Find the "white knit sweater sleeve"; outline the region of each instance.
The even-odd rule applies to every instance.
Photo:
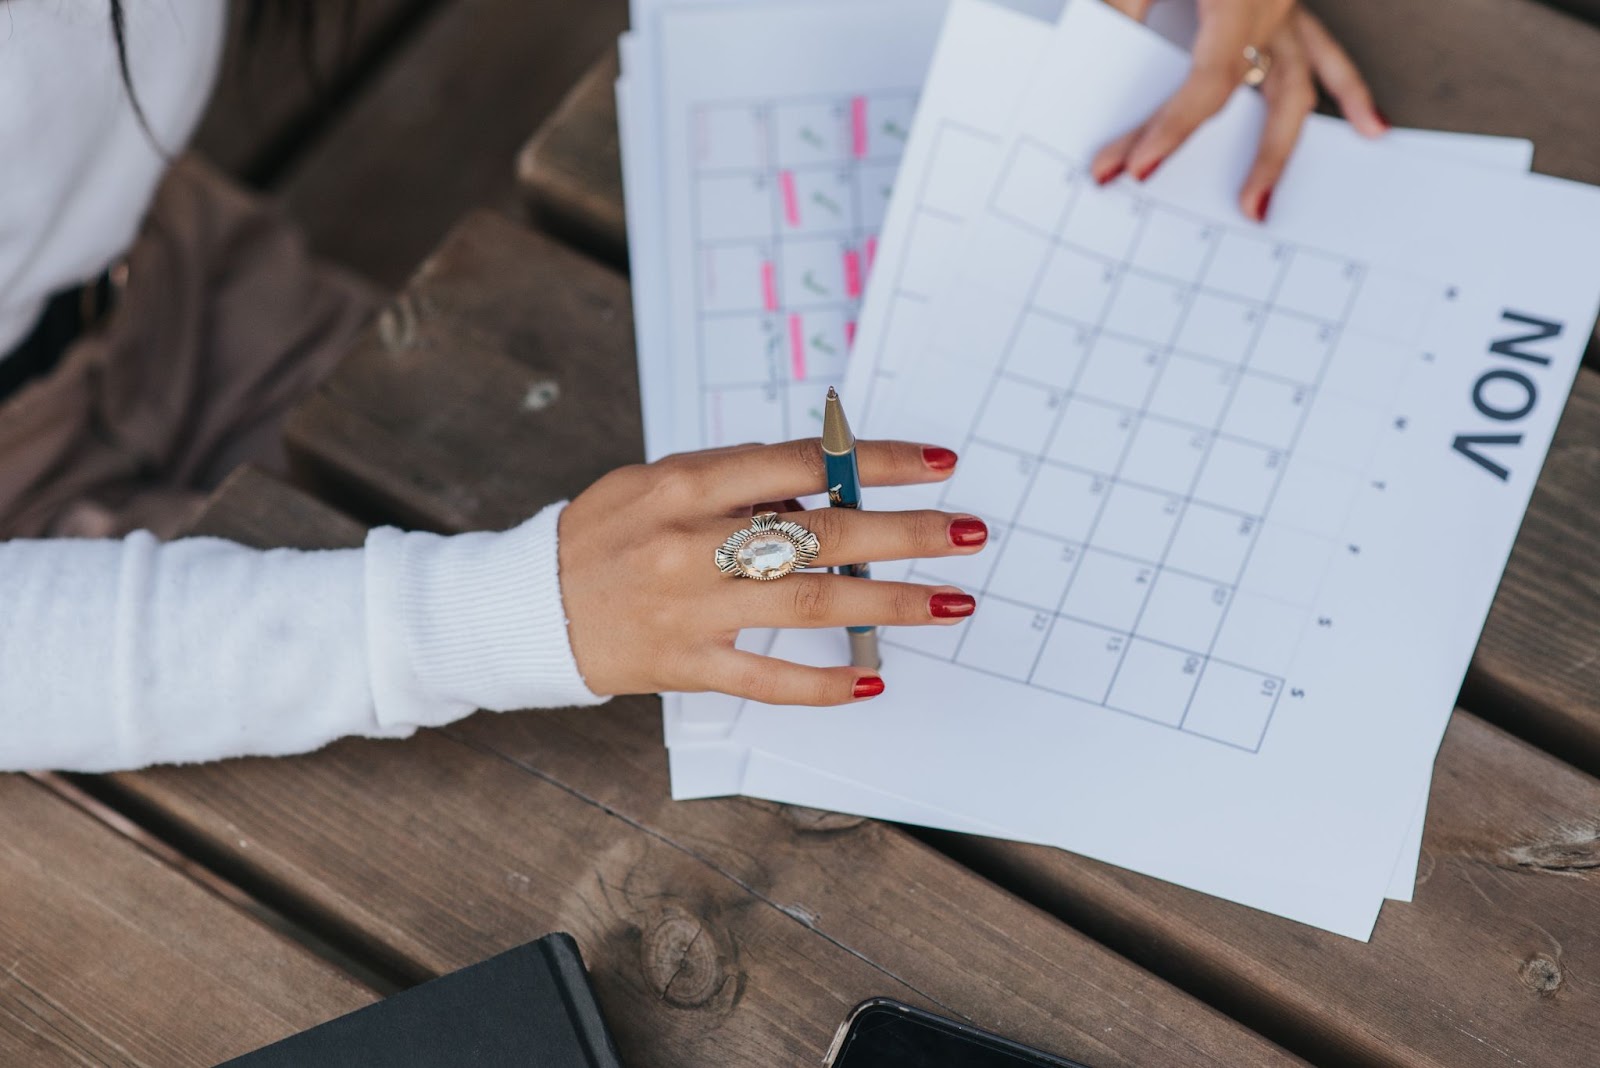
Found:
[[[511,532],[450,537],[382,529],[371,532],[365,548],[314,552],[253,550],[219,539],[195,538],[164,544],[141,532],[120,541],[16,541],[0,543],[0,768],[102,771],[248,755],[281,755],[312,750],[346,735],[397,737],[486,708],[496,710],[598,704],[577,670],[567,635],[557,568],[557,526],[562,505],[553,505]]]

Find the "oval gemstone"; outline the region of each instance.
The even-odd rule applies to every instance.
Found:
[[[775,533],[760,533],[746,540],[737,551],[738,562],[749,570],[763,575],[780,569],[794,562],[796,555],[795,545],[786,537]]]

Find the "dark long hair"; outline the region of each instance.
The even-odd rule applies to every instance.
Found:
[[[353,4],[319,4],[312,0],[239,0],[244,4],[243,35],[247,41],[257,39],[270,29],[294,31],[299,35],[310,62],[310,45],[321,8],[341,8],[346,16]],[[134,88],[127,53],[125,10],[123,0],[108,0],[111,30],[117,53],[120,74],[134,111],[140,123],[153,138],[153,133]]]

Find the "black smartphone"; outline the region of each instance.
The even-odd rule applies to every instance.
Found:
[[[1088,1068],[1080,1063],[1057,1057],[973,1027],[890,999],[872,999],[857,1006],[841,1026],[826,1059],[824,1068]]]

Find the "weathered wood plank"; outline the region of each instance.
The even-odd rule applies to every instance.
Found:
[[[0,1063],[45,1068],[56,1065],[208,1066],[366,1004],[375,995],[34,782],[18,775],[0,777],[0,809],[7,815],[0,836],[0,951],[6,955],[0,974]]]
[[[281,16],[269,18],[252,41],[246,35],[246,3],[232,4],[228,41],[218,84],[195,136],[195,147],[223,169],[249,182],[264,178],[311,133],[330,108],[353,89],[362,72],[398,34],[402,33],[436,0],[359,0],[350,4],[322,5],[307,34],[296,23]]]
[[[1600,112],[1600,80],[1594,76],[1600,51],[1600,28],[1531,0],[1458,0],[1447,5],[1425,0],[1312,0],[1307,4],[1350,51],[1370,83],[1380,105],[1397,124],[1456,131],[1524,137],[1536,144],[1535,170],[1591,183],[1600,182],[1600,141],[1593,136],[1586,116]]]
[[[619,68],[615,51],[608,51],[581,79],[523,149],[517,159],[517,181],[531,219],[538,227],[616,266],[626,267],[627,257],[620,151],[614,90]]]
[[[463,212],[487,204],[511,208],[515,202],[513,160],[522,142],[555,105],[602,47],[612,42],[626,23],[626,0],[538,3],[521,0],[451,0],[424,22],[286,175],[280,191],[320,252],[388,286],[397,286]]]
[[[1577,1038],[1600,1044],[1600,991],[1578,980],[1530,1008],[1518,969],[1544,951],[1567,974],[1581,977],[1600,931],[1594,880],[1577,866],[1560,874],[1506,860],[1517,847],[1577,838],[1600,807],[1600,785],[1466,715],[1459,715],[1440,764],[1428,835],[1430,873],[1414,906],[1390,906],[1370,947],[1359,945],[1060,853],[986,842],[970,846],[972,857],[1106,938],[1312,1057],[1362,1064],[1453,1066],[1498,1064],[1498,1049],[1512,1049],[1531,1060],[1571,1058]],[[549,287],[567,269],[515,261],[548,254],[548,246],[481,218],[462,228],[420,274],[409,294],[428,311],[427,348],[398,361],[371,347],[358,352],[292,428],[298,449],[351,483],[381,483],[406,514],[443,529],[505,525],[547,501],[579,491],[589,471],[529,462],[542,454],[538,424],[517,425],[473,399],[477,389],[420,369],[418,362],[448,363],[459,347],[446,340],[457,330],[476,347],[521,337],[550,295],[525,291],[520,300],[488,295],[499,286]],[[695,807],[664,805],[665,789],[636,791],[652,775],[644,756],[613,791],[604,773],[574,757],[557,772],[548,718],[472,722],[460,735],[541,772],[674,839]],[[579,353],[591,393],[574,383],[561,402],[608,413],[614,380],[631,373],[629,348],[610,352],[610,323],[603,318],[570,319],[544,349],[499,344],[505,365],[538,366],[542,375],[565,353]],[[603,468],[637,456],[637,436],[618,433],[613,411],[590,438],[588,452]],[[370,429],[394,409],[409,410],[419,389],[425,389],[432,422],[385,423],[381,435]],[[588,292],[606,291],[597,276],[574,276],[569,283]],[[1547,931],[1560,952],[1529,942],[1533,930]],[[618,279],[608,302],[624,309],[626,294]],[[475,282],[444,279],[460,270],[481,270]],[[487,241],[508,246],[496,255],[477,247]]]
[[[291,416],[285,429],[290,449],[319,476],[345,489],[357,513],[374,507],[412,525],[452,530],[484,524],[501,529],[526,519],[528,502],[575,492],[618,464],[642,456],[637,375],[632,363],[632,318],[627,285],[616,273],[489,213],[473,214],[424,265],[413,284],[387,308],[334,374]]]
[[[353,546],[363,543],[366,528],[271,474],[247,464],[235,470],[214,493],[216,497],[230,502],[229,507],[208,509],[204,533],[248,545],[267,545],[283,531],[310,527],[319,531],[328,545]]]
[[[1456,713],[1437,764],[1415,902],[1386,905],[1371,945],[1362,945],[1102,864],[1055,851],[978,839],[944,840],[952,854],[1145,965],[1322,1064],[1462,1066],[1584,1062],[1600,1044],[1600,993],[1585,977],[1600,957],[1600,826],[1600,783],[1464,712]]]
[[[620,810],[668,804],[656,701],[624,701],[606,709],[478,717],[483,727],[424,733],[404,743],[343,742],[307,758],[156,770],[111,780],[124,799],[174,825],[276,896],[291,895],[378,960],[419,977],[462,965],[546,930],[564,928],[578,937],[625,1056],[630,1065],[814,1064],[848,1007],[868,995],[888,994],[955,1012],[1104,1066],[1287,1065],[1299,1062],[899,832],[861,821],[812,818],[775,806],[733,801],[683,807],[671,833],[640,825]],[[349,521],[260,476],[247,476],[220,489],[198,530],[247,538],[255,544],[329,548],[358,540]],[[488,744],[496,725],[515,722],[523,746],[513,758]]]
[[[1600,602],[1600,374],[1582,371],[1568,403],[1475,656],[1464,695],[1467,702],[1507,728],[1532,739],[1595,774],[1600,774],[1600,617],[1595,608]]]

